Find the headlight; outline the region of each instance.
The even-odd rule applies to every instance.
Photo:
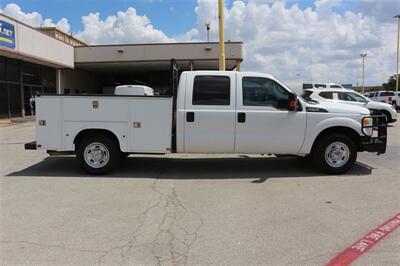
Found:
[[[364,117],[361,122],[362,124],[362,130],[365,135],[370,136],[373,134],[373,128],[371,127],[373,124],[373,118],[371,117]]]

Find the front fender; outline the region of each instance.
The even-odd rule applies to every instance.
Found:
[[[315,116],[311,115],[310,114],[307,120],[307,127],[306,131],[305,140],[300,150],[299,154],[309,154],[316,139],[320,133],[327,129],[335,127],[342,127],[349,128],[353,130],[362,137],[363,134],[361,130],[361,122],[362,116],[358,115],[351,118],[347,117],[340,117],[334,116],[320,120],[322,119],[317,117],[325,114],[319,114]]]

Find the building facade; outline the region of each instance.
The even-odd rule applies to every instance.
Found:
[[[190,70],[209,70],[218,69],[218,44],[205,42],[199,43],[130,44],[112,45],[88,45],[68,34],[53,28],[34,28],[0,13],[0,118],[7,118],[34,115],[29,99],[36,94],[48,93],[53,94],[112,94],[116,85],[129,84],[139,84],[151,86],[159,95],[167,95],[171,93],[172,73]],[[242,42],[228,42],[225,47],[226,55],[226,68],[230,70],[239,69],[242,58]]]

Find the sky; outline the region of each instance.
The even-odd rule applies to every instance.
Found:
[[[311,80],[341,83],[361,84],[361,62],[360,53],[367,53],[365,75],[366,85],[380,85],[395,73],[396,55],[397,24],[393,16],[400,13],[400,0],[394,0],[306,0],[302,1],[286,0],[225,0],[225,40],[243,41],[244,59],[241,69],[245,71],[256,71],[272,74],[283,80],[297,80],[298,73],[301,80]],[[0,12],[33,26],[55,26],[64,31],[68,32],[90,44],[178,42],[206,41],[205,22],[211,22],[211,41],[218,41],[217,0],[16,0],[12,1],[0,0]]]

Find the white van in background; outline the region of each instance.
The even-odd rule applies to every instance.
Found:
[[[294,92],[298,95],[300,95],[307,89],[346,89],[342,86],[334,83],[311,82],[301,81],[290,81],[284,83]]]
[[[143,85],[120,85],[115,88],[115,95],[120,95],[139,96],[154,96],[154,90],[150,87]]]
[[[154,96],[154,90],[150,87],[143,85],[120,85],[115,87],[113,86],[107,86],[102,88],[102,93],[105,95],[119,95],[140,96]]]

